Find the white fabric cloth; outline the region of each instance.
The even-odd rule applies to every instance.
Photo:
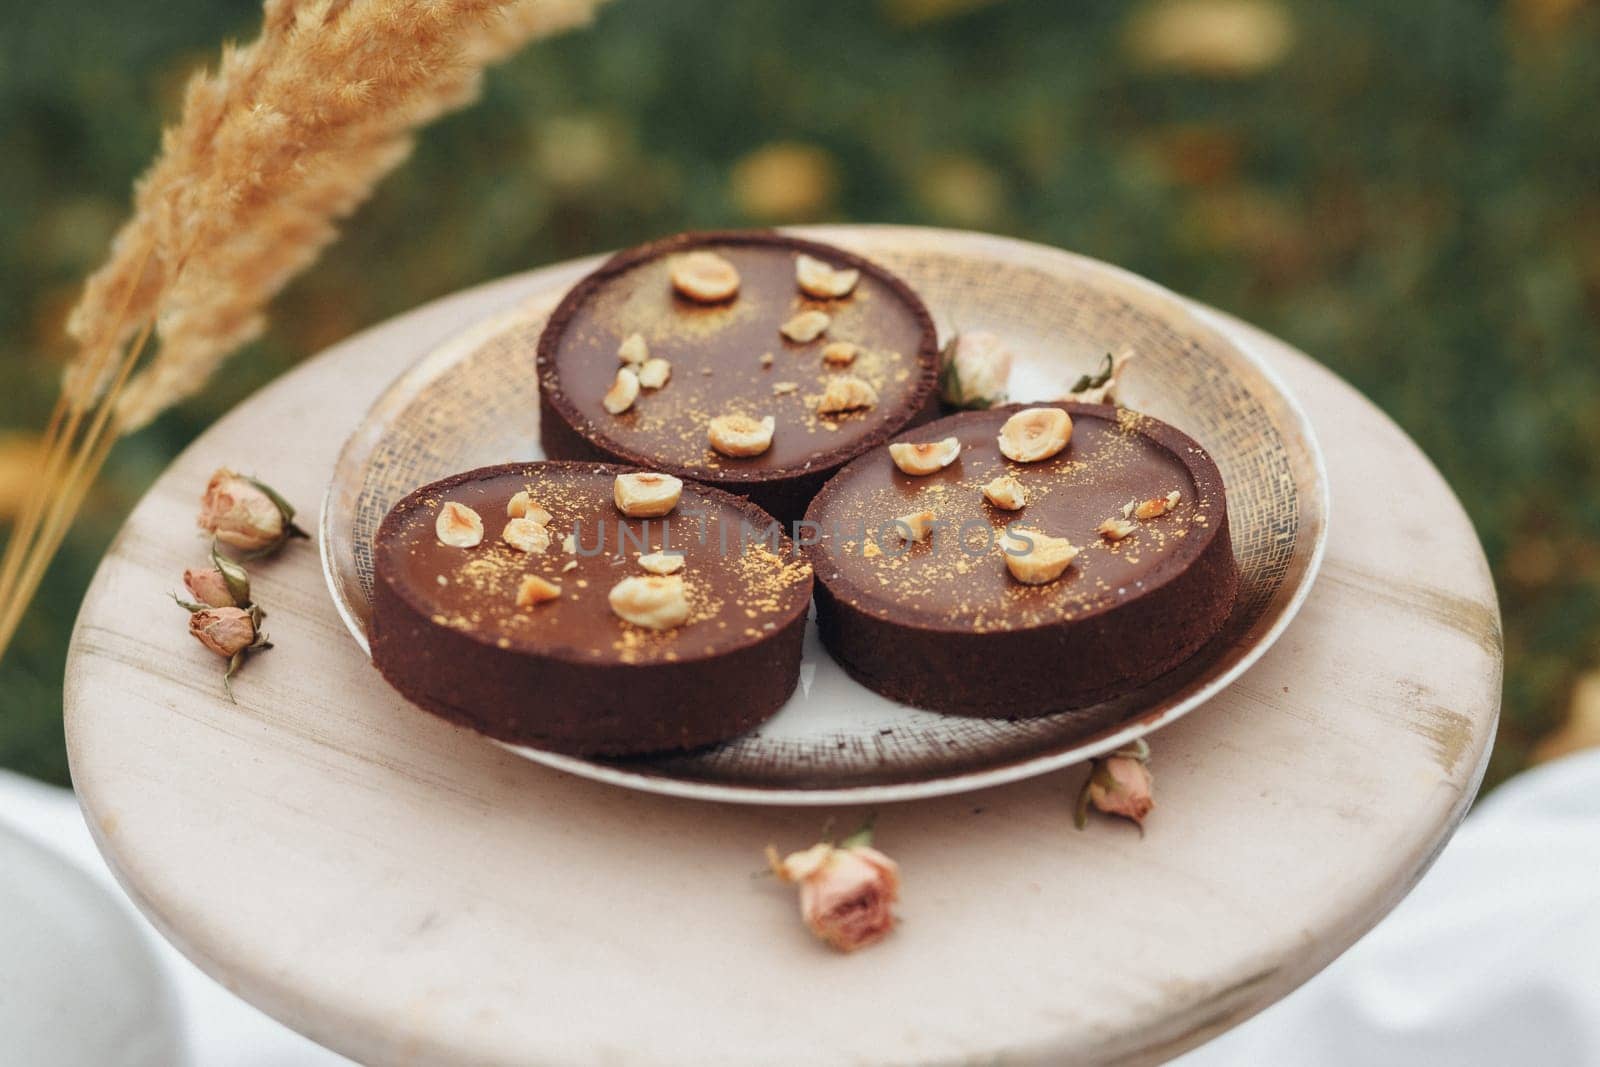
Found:
[[[182,1029],[174,996],[164,979],[152,946],[130,919],[118,898],[95,878],[55,852],[0,823],[0,1061],[37,1067],[81,1067],[85,1064],[115,1063],[124,1067],[175,1067],[185,1061]]]
[[[1600,1064],[1600,751],[1590,751],[1537,769],[1508,782],[1471,814],[1432,870],[1395,912],[1322,974],[1256,1018],[1181,1058],[1182,1067],[1249,1064],[1325,1066],[1447,1063],[1461,1067],[1529,1062],[1549,1067]],[[327,1067],[348,1062],[280,1026],[206,977],[157,937],[128,904],[128,915],[154,945],[181,1006],[187,1045],[195,1067]],[[109,884],[111,880],[69,793],[0,772],[0,821],[47,845]]]

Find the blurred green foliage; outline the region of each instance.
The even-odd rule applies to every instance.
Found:
[[[122,516],[170,457],[211,419],[298,360],[361,327],[450,291],[520,269],[692,227],[831,218],[954,225],[1011,233],[1112,261],[1262,325],[1319,357],[1389,411],[1436,461],[1474,519],[1495,570],[1507,626],[1507,707],[1490,779],[1515,771],[1563,717],[1575,682],[1600,656],[1600,143],[1592,110],[1600,95],[1600,10],[1584,0],[1345,0],[1155,0],[1151,3],[917,0],[796,5],[763,0],[614,0],[593,29],[538,46],[492,75],[482,104],[428,131],[414,160],[349,224],[349,236],[280,299],[271,335],[242,354],[204,397],[121,445],[0,674],[0,765],[64,781],[59,682],[76,603]],[[66,348],[59,325],[80,277],[99,260],[187,73],[228,36],[250,37],[259,11],[247,0],[100,0],[94,5],[12,5],[0,27],[0,459],[26,471],[26,456],[3,436],[38,431]]]

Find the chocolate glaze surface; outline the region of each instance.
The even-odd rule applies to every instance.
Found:
[[[799,517],[811,495],[844,461],[936,411],[937,335],[927,310],[904,284],[880,267],[842,250],[769,232],[681,235],[618,254],[575,287],[553,314],[538,344],[542,444],[550,457],[614,459],[708,482],[753,498],[785,519]],[[742,278],[738,296],[725,303],[704,306],[675,294],[670,279],[671,257],[696,248],[712,251],[732,262]],[[651,355],[671,362],[671,380],[660,390],[642,390],[630,411],[610,415],[600,403],[618,370],[618,345],[636,331],[645,337]],[[709,448],[706,433],[711,417],[735,413],[777,420],[772,447],[756,457],[729,458]],[[862,273],[852,294],[821,301],[803,295],[795,282],[795,260],[801,252]],[[880,399],[873,409],[824,417],[814,411],[829,378],[851,374],[872,384]],[[827,332],[811,343],[791,343],[778,328],[800,310],[821,309],[833,318]],[[823,347],[831,341],[852,341],[863,349],[849,367],[829,368],[820,359]]]
[[[374,664],[407,698],[429,710],[498,738],[564,752],[621,754],[691,747],[726,739],[754,726],[781,707],[795,684],[811,582],[810,568],[785,537],[760,545],[742,530],[768,532],[772,519],[746,501],[687,481],[678,507],[665,518],[629,519],[611,501],[614,477],[633,468],[589,463],[544,462],[484,468],[422,487],[393,507],[376,538],[372,645]],[[645,574],[636,556],[661,549],[681,550],[690,617],[686,624],[664,632],[637,626],[614,615],[606,596],[625,577]],[[501,541],[508,500],[522,489],[550,513],[551,546],[542,554],[525,554]],[[442,544],[436,536],[435,519],[445,500],[465,504],[483,517],[484,541],[469,550]],[[562,586],[559,599],[525,608],[516,605],[517,588],[530,573]],[[562,544],[572,534],[575,552]]]
[[[1021,405],[956,415],[919,428],[903,438],[921,442],[956,436],[963,446],[959,460],[936,474],[914,478],[897,470],[884,447],[860,457],[827,484],[806,514],[821,539],[806,549],[817,569],[819,625],[824,643],[847,670],[869,687],[909,704],[968,714],[1005,715],[1042,714],[1104,700],[1161,675],[1198,649],[1225,621],[1238,588],[1223,487],[1217,468],[1199,445],[1168,425],[1122,408],[1064,403],[1075,424],[1069,446],[1050,460],[1025,464],[1004,459],[995,441],[1001,426]],[[1024,585],[1009,575],[998,541],[1008,525],[1066,538],[1082,550],[1060,579],[1045,585]],[[1096,530],[1131,501],[1163,496],[1175,489],[1181,498],[1171,513],[1144,522],[1125,540],[1109,543]],[[982,485],[1008,472],[1023,484],[1028,501],[1021,511],[1005,512],[984,502]],[[890,525],[895,518],[926,509],[942,524],[926,542],[902,546]]]

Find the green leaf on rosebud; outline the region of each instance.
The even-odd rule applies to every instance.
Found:
[[[243,566],[220,552],[217,541],[213,538],[211,549],[211,557],[213,564],[222,575],[228,590],[236,605],[243,607],[252,603],[250,580],[247,572]]]
[[[1092,376],[1087,374],[1081,376],[1068,392],[1077,393],[1104,385],[1111,379],[1114,369],[1114,359],[1111,353],[1107,352],[1104,356],[1103,368],[1096,374]]]

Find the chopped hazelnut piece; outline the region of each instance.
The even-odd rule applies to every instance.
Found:
[[[775,363],[775,358],[772,352],[766,352],[761,355],[759,359],[760,364],[765,368],[769,368]]]
[[[636,332],[630,335],[622,342],[617,351],[618,358],[623,363],[636,366],[644,364],[649,358],[648,346],[642,334]]]
[[[1046,584],[1055,580],[1061,575],[1079,552],[1069,541],[1030,530],[1018,529],[1005,535],[1001,542],[1007,568],[1017,581],[1031,585]]]
[[[936,442],[915,444],[903,442],[892,443],[888,447],[891,458],[898,469],[908,475],[917,476],[930,475],[947,467],[959,457],[961,448],[959,440],[952,436]]]
[[[826,415],[873,407],[878,403],[877,392],[867,381],[851,376],[838,376],[830,379],[816,409],[818,414]]]
[[[654,390],[662,388],[667,382],[671,373],[671,365],[668,360],[661,358],[650,358],[644,362],[637,372],[638,383],[641,387]]]
[[[602,403],[606,411],[614,415],[623,413],[631,407],[639,393],[640,383],[638,376],[629,366],[618,369],[612,385],[602,399]]]
[[[732,457],[747,457],[761,454],[770,447],[775,430],[775,417],[766,416],[758,420],[742,414],[732,414],[714,417],[708,425],[708,440],[712,448],[724,455]]]
[[[1011,416],[1002,427],[998,437],[999,448],[1003,455],[1017,462],[1035,462],[1050,458],[1066,448],[1072,433],[1072,420],[1066,412],[1058,408],[1042,407],[1024,409]]]
[[[1012,475],[1002,475],[985,484],[982,491],[985,499],[992,505],[1003,510],[1013,511],[1021,509],[1026,503],[1025,491],[1020,481]]]
[[[793,342],[804,344],[814,341],[826,331],[831,322],[831,317],[824,312],[816,310],[807,310],[798,313],[781,325],[780,332],[785,338]]]
[[[502,539],[511,546],[523,552],[533,554],[542,554],[547,550],[552,540],[547,527],[531,518],[524,517],[509,519],[502,533]]]
[[[612,588],[607,598],[614,613],[624,620],[639,626],[660,630],[671,629],[687,621],[689,610],[682,576],[636,576],[625,578]]]
[[[1164,497],[1152,498],[1138,503],[1133,511],[1133,517],[1142,521],[1156,518],[1169,512],[1181,499],[1180,494],[1177,490],[1173,490]]]
[[[564,573],[570,572],[578,567],[578,562],[575,558],[567,561],[562,565],[561,570]]]
[[[700,303],[720,303],[733,297],[739,290],[740,277],[735,267],[721,255],[701,250],[674,257],[670,267],[671,280],[674,287],[683,296]]]
[[[561,544],[563,552],[570,554],[575,554],[577,549],[575,535],[569,533],[563,537]]]
[[[683,482],[675,476],[651,472],[617,475],[614,481],[614,502],[619,511],[630,517],[654,517],[666,515],[679,503]]]
[[[684,556],[679,553],[669,553],[661,551],[656,551],[638,556],[637,562],[644,570],[657,575],[670,575],[683,568],[685,561]]]
[[[527,490],[521,490],[512,496],[508,502],[506,512],[507,516],[511,518],[529,518],[541,525],[547,525],[551,519],[550,513],[535,502]]]
[[[895,530],[902,541],[919,542],[926,541],[933,527],[935,515],[930,509],[899,516],[895,521]]]
[[[851,342],[845,341],[834,341],[823,347],[822,358],[824,364],[831,366],[847,366],[854,362],[859,352],[859,346]]]
[[[520,608],[526,608],[542,603],[558,599],[562,591],[561,586],[536,575],[528,575],[522,578],[516,597],[516,605]]]
[[[1112,542],[1120,541],[1136,531],[1136,524],[1125,518],[1112,517],[1105,520],[1098,528],[1098,532],[1103,539]]]
[[[799,383],[791,381],[782,381],[773,383],[772,390],[773,395],[787,395],[797,392],[799,388]]]
[[[436,518],[436,536],[440,542],[451,547],[470,548],[481,543],[483,536],[483,524],[480,516],[474,509],[454,501],[447,501],[442,506]]]
[[[817,299],[830,299],[844,297],[852,291],[859,280],[860,272],[855,269],[837,269],[817,258],[801,253],[796,260],[797,284],[803,293]]]

